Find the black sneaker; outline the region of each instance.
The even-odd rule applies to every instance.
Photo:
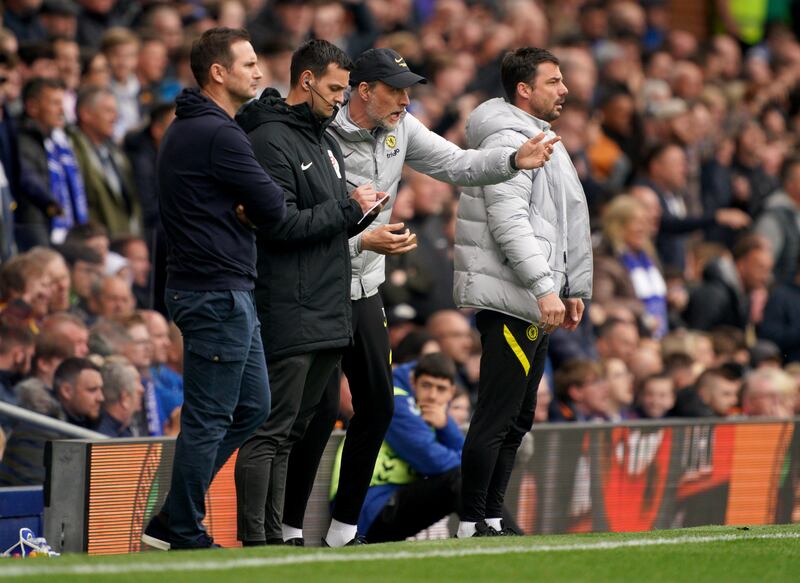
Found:
[[[171,547],[170,540],[170,534],[165,515],[159,513],[151,518],[141,537],[141,541],[147,545],[153,548],[164,551],[169,551]]]
[[[366,545],[367,543],[366,539],[362,536],[357,535],[355,537],[343,546],[348,547],[353,546]],[[322,541],[322,546],[326,548],[331,548],[323,536]]]
[[[498,532],[498,536],[521,536],[524,534],[517,530],[509,527],[505,527],[505,523],[503,520],[503,528]]]
[[[494,528],[482,521],[476,523],[475,528],[475,532],[471,537],[491,537],[500,536],[500,533]]]
[[[304,539],[301,537],[297,537],[286,540],[282,543],[287,546],[291,546],[304,547]]]

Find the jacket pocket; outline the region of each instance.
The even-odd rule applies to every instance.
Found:
[[[549,265],[552,267],[554,263],[555,248],[557,239],[557,228],[537,214],[531,213],[530,218],[531,225],[535,237],[539,243],[543,253],[546,257]]]
[[[548,262],[551,267],[553,266],[553,247],[551,242],[547,238],[540,236],[536,235],[535,237],[539,243],[540,247]]]

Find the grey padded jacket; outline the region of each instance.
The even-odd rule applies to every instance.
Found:
[[[357,126],[350,118],[348,106],[343,106],[328,129],[338,141],[343,153],[349,192],[362,183],[372,182],[377,190],[392,195],[388,203],[367,230],[372,230],[389,222],[404,163],[415,170],[447,183],[465,186],[492,184],[506,180],[517,173],[510,167],[509,158],[515,149],[507,148],[479,151],[462,149],[429,130],[411,114],[406,114],[396,129],[389,131],[382,129],[371,131]],[[385,278],[385,259],[383,255],[361,249],[361,234],[350,239],[351,264],[351,299],[356,300],[374,295]]]
[[[590,299],[592,291],[592,253],[588,210],[582,186],[564,145],[557,143],[550,161],[540,169],[522,172],[507,182],[491,186],[464,189],[460,199],[456,224],[454,298],[457,306],[493,310],[533,323],[540,321],[537,299],[555,290],[562,297]],[[517,148],[526,140],[545,130],[548,140],[554,136],[550,125],[497,97],[482,104],[471,114],[467,124],[467,139],[470,147],[487,148],[502,146]]]

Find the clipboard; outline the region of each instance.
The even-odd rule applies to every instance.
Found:
[[[375,211],[383,204],[388,201],[391,195],[387,193],[385,196],[378,200],[364,213],[362,217],[357,224],[361,224],[365,219],[378,213]]]

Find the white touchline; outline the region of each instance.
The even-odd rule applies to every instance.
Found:
[[[674,545],[686,543],[703,543],[771,539],[800,539],[799,533],[782,533],[743,535],[730,534],[702,536],[679,536],[667,538],[641,539],[613,542],[595,542],[564,544],[536,545],[532,539],[525,545],[421,551],[371,552],[336,554],[330,551],[323,551],[279,557],[255,557],[185,562],[180,560],[109,564],[57,565],[58,559],[51,559],[48,566],[39,565],[28,567],[22,565],[6,566],[7,562],[0,570],[0,579],[26,576],[99,575],[173,571],[189,572],[210,570],[215,571],[316,563],[327,563],[361,561],[360,562],[462,557],[507,554],[528,554],[548,552],[610,550],[622,548]]]

